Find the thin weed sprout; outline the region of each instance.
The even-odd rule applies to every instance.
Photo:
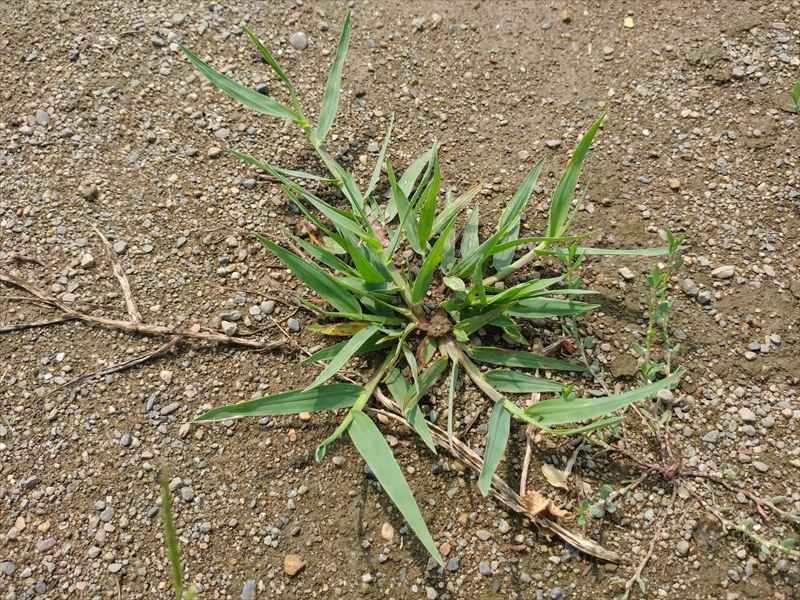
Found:
[[[680,343],[670,346],[669,323],[669,312],[672,305],[669,295],[670,285],[674,276],[683,264],[682,254],[683,238],[675,237],[670,230],[666,234],[668,252],[664,264],[654,264],[647,278],[648,294],[647,310],[648,320],[643,344],[634,343],[632,347],[634,352],[640,359],[639,371],[643,384],[651,383],[663,375],[667,375],[671,372],[673,356],[680,351]],[[661,347],[663,359],[659,360],[654,357],[655,346],[657,342]]]
[[[798,80],[790,91],[789,94],[792,100],[794,105],[794,109],[795,113],[800,114],[800,80]]]
[[[506,452],[513,419],[553,436],[578,436],[615,426],[623,419],[617,412],[677,385],[683,373],[680,369],[623,393],[577,397],[577,379],[568,386],[551,377],[533,376],[525,371],[581,374],[591,370],[578,362],[529,351],[528,325],[574,319],[598,307],[579,299],[589,294],[574,277],[584,255],[663,256],[666,248],[605,249],[580,246],[569,228],[581,200],[574,198],[583,163],[604,119],[598,118],[581,138],[551,198],[545,231],[540,235],[521,236],[521,221],[545,162],[534,164],[505,206],[494,230],[488,237],[479,236],[480,216],[475,200],[482,187],[478,183],[457,196],[447,193],[440,208],[443,185],[437,144],[426,150],[399,175],[387,153],[393,126],[391,119],[368,184],[362,189],[351,173],[331,155],[324,143],[337,115],[343,67],[350,39],[350,14],[345,18],[316,125],[312,123],[292,82],[254,32],[244,31],[282,83],[290,99],[287,104],[254,91],[225,76],[188,49],[180,47],[188,59],[217,88],[253,110],[296,124],[328,172],[323,176],[278,166],[234,150],[236,157],[272,176],[308,222],[307,235],[291,239],[295,253],[260,235],[257,239],[322,301],[300,298],[301,305],[316,316],[315,331],[340,341],[310,355],[303,363],[318,365],[321,370],[307,387],[213,409],[196,418],[197,422],[346,410],[337,428],[316,448],[315,459],[323,460],[329,447],[343,437],[349,438],[428,553],[442,566],[444,560],[392,450],[372,418],[386,413],[407,424],[434,455],[438,445],[464,447],[454,436],[457,379],[462,372],[491,403],[483,458],[470,458],[479,467],[478,488],[483,495],[508,486],[495,474]],[[449,378],[446,438],[420,404],[443,378]],[[555,277],[509,281],[536,261],[566,254],[575,268]],[[377,355],[376,367],[364,384],[332,382],[355,356]],[[325,201],[311,190],[330,185],[344,197],[346,209]],[[546,394],[549,398],[526,407],[515,395]],[[535,504],[522,493],[529,515],[536,515],[550,504]],[[385,204],[377,191],[385,170],[389,193]],[[505,346],[486,346],[477,340],[503,339]],[[494,366],[488,372],[478,364]]]
[[[169,485],[169,476],[167,468],[162,468],[159,479],[161,498],[161,513],[168,559],[171,567],[171,577],[176,600],[195,600],[197,596],[197,590],[193,585],[188,588],[184,588],[183,569],[172,507],[172,496]]]

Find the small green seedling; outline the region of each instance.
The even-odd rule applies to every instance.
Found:
[[[171,567],[171,577],[176,600],[196,600],[197,592],[194,586],[184,589],[183,569],[180,555],[180,551],[172,509],[172,497],[169,487],[169,477],[167,469],[162,469],[159,480],[160,484],[162,505],[161,514],[165,535],[167,554]]]
[[[244,30],[286,89],[288,104],[256,92],[221,74],[187,48],[180,48],[194,66],[222,91],[257,112],[296,124],[329,173],[325,177],[280,167],[236,151],[236,157],[272,176],[320,236],[293,239],[303,257],[260,235],[258,240],[322,301],[301,300],[318,318],[317,331],[342,340],[313,354],[304,362],[322,365],[321,371],[307,387],[211,410],[196,419],[203,422],[319,411],[346,411],[337,428],[317,447],[316,460],[323,460],[328,447],[344,435],[350,439],[427,551],[441,565],[443,560],[394,454],[368,412],[375,393],[382,385],[401,408],[406,419],[432,453],[437,451],[420,401],[449,373],[447,426],[452,440],[456,379],[461,370],[491,402],[483,467],[477,484],[482,494],[488,495],[494,473],[504,457],[513,418],[554,435],[578,434],[617,423],[622,417],[611,414],[677,384],[682,371],[621,394],[583,398],[561,394],[564,384],[528,373],[537,370],[563,374],[584,372],[586,367],[564,359],[479,343],[475,338],[496,336],[529,346],[521,325],[545,319],[555,320],[582,315],[598,306],[577,300],[589,290],[563,287],[564,276],[520,280],[505,286],[504,281],[537,260],[562,255],[567,247],[573,258],[609,254],[658,256],[666,253],[665,248],[610,250],[578,246],[567,230],[577,208],[572,204],[583,163],[604,118],[596,120],[579,142],[551,198],[545,230],[539,235],[521,236],[521,220],[545,164],[541,160],[525,175],[488,237],[479,236],[480,215],[475,201],[482,187],[478,183],[457,196],[447,193],[441,207],[443,185],[438,145],[434,144],[399,174],[387,154],[392,128],[391,121],[366,188],[328,151],[325,142],[336,118],[343,68],[350,38],[350,14],[346,15],[316,125],[306,113],[293,83],[254,33]],[[353,357],[377,354],[376,369],[365,384],[331,382]],[[346,209],[322,199],[305,182],[318,186],[331,183],[343,196]],[[527,408],[513,397],[535,392],[554,395]],[[388,182],[388,202],[376,191],[385,171]],[[495,366],[486,372],[475,363]]]
[[[609,515],[612,515],[616,512],[617,508],[612,499],[613,488],[609,485],[605,484],[598,490],[597,499],[593,502],[589,499],[584,498],[579,504],[577,510],[577,522],[581,527],[585,527],[587,523],[587,517],[596,520],[602,519]]]
[[[800,114],[800,80],[798,80],[790,91],[789,94],[794,104],[794,108],[796,113]]]
[[[667,255],[664,265],[654,264],[647,279],[648,291],[648,322],[643,345],[633,344],[633,350],[642,360],[639,368],[642,381],[649,384],[663,375],[670,375],[672,358],[680,349],[680,344],[670,346],[669,325],[669,312],[672,303],[669,296],[669,287],[674,276],[683,264],[682,254],[683,238],[675,237],[671,231],[667,231]],[[656,360],[653,356],[656,342],[661,345],[663,361]]]

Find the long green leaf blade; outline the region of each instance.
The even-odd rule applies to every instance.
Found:
[[[513,241],[518,237],[521,217],[529,201],[544,164],[544,160],[540,160],[529,172],[504,210],[498,223],[498,231],[507,229],[508,233],[503,237],[503,242]],[[495,269],[499,270],[509,265],[513,259],[514,251],[512,248],[493,255],[493,265]]]
[[[245,33],[256,47],[264,60],[265,60],[283,83],[295,102],[297,98],[297,93],[295,88],[290,80],[269,51],[255,33],[251,31],[248,27],[244,26],[243,29]]]
[[[425,259],[415,279],[412,291],[411,298],[413,303],[417,304],[423,300],[427,291],[434,273],[441,262],[444,255],[445,246],[455,225],[454,219],[446,228],[439,237],[428,255]]]
[[[201,422],[207,422],[252,417],[286,415],[308,412],[326,411],[352,407],[364,387],[351,384],[338,383],[318,387],[308,390],[295,390],[268,396],[258,399],[237,403],[213,409],[199,416],[195,420]]]
[[[508,315],[528,319],[541,319],[548,318],[580,315],[600,307],[602,305],[573,301],[561,300],[544,297],[536,297],[521,300],[512,306]],[[561,290],[555,290],[557,293]]]
[[[436,146],[434,145],[415,159],[403,173],[399,181],[399,186],[407,197],[410,196],[417,180],[425,167],[431,163]]]
[[[512,343],[522,346],[527,346],[528,342],[518,325],[511,319],[507,316],[504,315],[493,321],[488,325],[501,329],[504,335],[504,339]]]
[[[314,265],[307,262],[263,237],[257,236],[258,240],[290,268],[294,275],[316,292],[325,300],[342,312],[361,316],[362,312],[358,301],[338,282],[329,275]]]
[[[351,174],[341,165],[335,161],[331,161],[331,166],[336,173],[337,177],[342,182],[342,191],[352,206],[354,214],[358,214],[366,221],[366,216],[364,199]]]
[[[492,478],[504,455],[509,437],[510,431],[511,413],[504,408],[502,401],[494,404],[490,417],[483,465],[478,482],[479,490],[483,496],[487,496],[491,488]]]
[[[208,80],[224,93],[248,107],[260,113],[284,119],[296,121],[301,117],[288,107],[267,96],[259,93],[236,82],[217,71],[191,51],[181,45],[180,49],[189,60]]]
[[[525,411],[527,415],[534,418],[540,426],[546,427],[582,421],[607,415],[619,409],[634,403],[654,396],[661,390],[676,386],[685,371],[679,369],[672,375],[656,382],[619,394],[597,398],[585,398],[568,400],[561,398],[555,398],[542,401],[531,406]]]
[[[424,414],[418,405],[414,405],[405,415],[409,423],[425,444],[434,454],[439,454],[436,448],[436,444],[426,420]]]
[[[392,114],[386,134],[378,155],[365,195],[367,198],[371,195],[379,182],[387,151],[390,140],[394,122],[394,116]]]
[[[341,349],[307,389],[311,389],[319,386],[335,375],[380,328],[376,325],[372,325],[359,331],[349,339]]]
[[[350,40],[350,11],[348,11],[343,24],[334,61],[329,75],[324,93],[316,135],[319,143],[324,141],[335,119],[338,107],[343,68]]]
[[[504,369],[489,370],[484,376],[488,383],[497,390],[501,392],[516,393],[546,393],[553,392],[558,393],[562,391],[566,386],[546,379],[534,377],[530,375],[516,371]]]
[[[669,251],[668,247],[641,248],[622,249],[604,248],[582,247],[577,247],[577,255],[596,256],[629,256],[650,257],[666,255]]]
[[[295,236],[291,236],[294,241],[304,250],[318,261],[339,272],[345,275],[354,276],[358,276],[358,272],[344,262],[335,255],[322,247],[315,245]]]
[[[491,296],[488,301],[491,303],[503,303],[526,297],[528,295],[541,291],[550,287],[563,280],[563,276],[551,278],[545,278],[524,282],[505,290],[499,294]]]
[[[427,393],[438,381],[446,368],[448,362],[446,358],[441,358],[425,369],[419,376],[419,391],[413,388],[407,387],[406,394],[400,403],[405,413],[411,408],[418,405],[420,401]]]
[[[360,277],[367,283],[372,284],[381,284],[386,283],[386,279],[376,268],[363,253],[361,249],[352,242],[347,235],[343,235],[340,240],[343,247],[352,259]]]
[[[432,155],[433,147],[416,158],[403,173],[398,184],[400,190],[402,190],[406,198],[410,196],[415,184],[424,167],[428,165]],[[391,222],[398,214],[403,216],[403,210],[391,198],[386,208],[386,222]]]
[[[583,163],[597,131],[603,122],[605,116],[600,116],[593,124],[579,142],[553,195],[549,209],[547,235],[551,237],[557,237],[562,235],[576,187]]]
[[[261,171],[270,174],[273,170],[288,178],[291,177],[323,182],[330,182],[334,181],[332,178],[318,175],[299,170],[287,169],[266,163],[246,153],[235,150],[231,150],[232,154],[242,161],[252,166]]]
[[[420,245],[423,250],[426,248],[432,232],[437,205],[437,200],[441,183],[441,176],[438,158],[438,152],[434,149],[433,160],[433,175],[422,194],[419,201],[420,205],[420,215],[418,223],[418,236]]]
[[[353,419],[348,432],[355,446],[375,476],[425,548],[441,567],[443,565],[443,559],[431,535],[405,478],[391,450],[380,431],[368,416],[359,411],[353,413]]]
[[[481,313],[459,321],[454,327],[454,333],[458,339],[465,341],[473,333],[492,322],[505,313],[509,309],[509,305],[500,305],[489,308]]]
[[[586,371],[586,366],[539,355],[524,351],[506,350],[493,347],[478,347],[468,346],[466,348],[468,353],[475,361],[509,367],[533,369],[541,368],[553,370],[574,371]]]
[[[352,214],[334,207],[325,202],[295,182],[291,181],[282,173],[267,163],[260,163],[260,168],[262,168],[282,183],[287,194],[302,210],[302,206],[298,202],[298,200],[292,194],[297,194],[312,205],[332,222],[343,235],[347,232],[353,233],[362,240],[370,237],[368,233],[352,218]]]
[[[470,213],[462,238],[460,246],[460,253],[463,258],[469,256],[480,246],[479,237],[479,224],[480,216],[479,207],[476,206]]]
[[[395,205],[401,217],[395,236],[390,246],[393,252],[399,241],[400,233],[404,233],[412,249],[419,253],[421,249],[417,234],[417,225],[414,208],[408,200],[406,195],[397,182],[391,162],[387,160],[387,176],[389,180]],[[390,220],[387,216],[387,221]]]
[[[449,222],[460,214],[469,204],[481,190],[481,184],[477,183],[457,198],[454,200],[449,200],[443,211],[436,216],[431,235],[435,235],[443,229]]]

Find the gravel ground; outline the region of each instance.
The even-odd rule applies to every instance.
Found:
[[[139,367],[64,387],[74,378],[150,351],[166,341],[69,323],[0,335],[0,592],[6,598],[169,598],[170,593],[155,479],[160,464],[169,463],[187,575],[205,598],[606,598],[618,593],[664,522],[645,573],[647,598],[795,598],[800,585],[798,565],[775,554],[765,559],[739,536],[725,534],[698,497],[737,524],[750,517],[766,538],[790,537],[792,527],[760,513],[745,495],[693,480],[672,486],[651,476],[619,503],[614,516],[589,521],[587,533],[633,561],[620,566],[589,562],[478,495],[473,477],[443,457],[434,458],[402,431],[388,431],[437,540],[449,551],[445,570],[434,568],[349,446],[341,444],[321,466],[310,455],[333,426],[334,418],[254,420],[200,427],[187,424],[203,409],[311,382],[315,373],[300,365],[298,347],[313,348],[323,341],[307,330],[309,315],[287,304],[297,283],[252,241],[253,231],[280,238],[299,221],[277,189],[226,153],[232,146],[297,169],[316,165],[295,131],[241,109],[197,77],[175,47],[180,40],[240,80],[279,95],[278,86],[240,31],[246,22],[269,43],[311,107],[318,105],[346,5],[332,2],[121,2],[90,0],[26,2],[7,0],[0,8],[0,271],[27,279],[66,302],[107,317],[126,318],[123,298],[93,224],[106,234],[126,271],[146,323],[191,325],[269,340],[288,332],[292,343],[272,353],[185,344]],[[675,286],[674,333],[684,344],[688,375],[674,394],[669,436],[685,467],[725,477],[788,511],[800,511],[800,402],[798,398],[800,295],[800,174],[797,118],[788,112],[786,91],[800,75],[800,5],[797,1],[391,2],[354,0],[351,48],[332,146],[365,183],[391,113],[396,120],[391,159],[402,166],[438,138],[446,182],[460,190],[481,179],[488,222],[536,159],[549,159],[524,230],[541,232],[546,201],[579,134],[603,111],[609,116],[587,164],[592,182],[576,228],[595,244],[656,245],[664,228],[688,236],[687,264]],[[641,334],[647,260],[620,258],[590,260],[584,280],[604,294],[602,310],[590,319],[600,359],[623,384],[636,367],[629,345]],[[593,497],[604,483],[617,489],[640,474],[630,463],[589,449],[580,454],[569,493],[549,488],[537,468],[532,483],[573,512],[581,492]],[[54,317],[2,286],[0,326]],[[501,473],[515,485],[524,441],[519,429]],[[631,448],[645,460],[656,460],[633,415],[629,418]],[[563,465],[571,451],[545,441],[534,459]],[[461,423],[480,407],[467,389]]]

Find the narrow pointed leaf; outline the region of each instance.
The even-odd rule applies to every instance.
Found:
[[[681,368],[672,375],[656,382],[619,394],[603,397],[596,397],[567,400],[562,398],[555,398],[542,401],[531,406],[525,411],[528,416],[534,418],[535,422],[544,427],[582,421],[598,417],[603,417],[621,408],[654,396],[661,390],[673,387],[678,383],[684,372]]]
[[[410,350],[406,344],[402,344],[402,349],[406,361],[409,366],[414,384],[414,387],[416,394],[421,395],[421,389],[419,379],[419,368],[414,353]]]
[[[297,99],[297,92],[290,80],[269,51],[255,33],[245,26],[243,29],[245,33],[256,47],[264,60],[266,61],[283,83],[293,99]]]
[[[340,383],[317,387],[310,390],[296,390],[268,396],[259,399],[242,402],[213,409],[199,416],[195,420],[201,422],[207,422],[255,416],[270,416],[296,414],[303,412],[313,412],[333,410],[351,407],[364,389],[362,386]]]
[[[494,295],[489,298],[487,302],[494,303],[503,303],[522,298],[534,293],[542,291],[563,280],[563,276],[551,278],[545,278],[524,282],[505,290],[499,294]]]
[[[402,175],[398,184],[400,190],[402,190],[406,198],[410,196],[419,177],[423,169],[428,165],[433,153],[433,147],[415,159]],[[397,205],[391,197],[386,209],[386,222],[390,222],[398,215],[402,216],[403,212],[401,208]]]
[[[419,437],[434,454],[439,454],[436,448],[436,444],[426,420],[424,414],[418,405],[414,405],[405,415],[407,420]]]
[[[618,416],[596,420],[598,421],[592,421],[585,425],[573,428],[565,428],[548,429],[548,433],[557,436],[569,436],[578,435],[613,426],[624,420],[624,416]]]
[[[469,204],[481,190],[481,184],[477,183],[470,188],[460,196],[454,200],[450,200],[440,214],[436,215],[432,231],[432,235],[436,235],[440,231],[453,219],[459,215]]]
[[[332,269],[346,275],[355,276],[359,275],[357,271],[345,263],[335,255],[322,247],[312,244],[301,238],[292,235],[292,239],[304,250],[310,255],[320,262],[326,265]]]
[[[529,172],[504,210],[498,223],[498,231],[506,229],[508,230],[502,241],[507,242],[516,240],[519,234],[521,217],[529,201],[544,164],[544,160],[540,160]],[[493,255],[493,265],[496,270],[504,268],[512,262],[515,249],[511,248]]]
[[[479,489],[483,496],[487,496],[491,488],[492,477],[504,456],[510,432],[511,413],[506,410],[502,401],[494,404],[490,417],[483,465],[478,482]]]
[[[339,283],[329,275],[314,265],[307,262],[263,237],[258,236],[259,241],[288,266],[294,275],[316,292],[325,300],[342,312],[360,316],[362,311],[357,300]]]
[[[364,199],[351,174],[341,165],[337,161],[332,161],[331,165],[335,172],[337,177],[342,182],[342,191],[350,203],[353,209],[353,213],[361,216],[365,220],[367,219],[365,209]]]
[[[306,358],[302,361],[303,365],[333,358],[347,342],[343,341],[321,349]],[[378,351],[386,348],[391,344],[387,342],[380,342],[379,339],[383,336],[376,335],[360,348],[356,355],[362,355]]]
[[[596,304],[592,304],[574,301],[561,300],[544,297],[536,297],[524,299],[514,304],[509,311],[509,315],[527,319],[538,319],[569,316],[576,316],[598,308],[602,305]]]
[[[451,290],[457,292],[466,292],[466,286],[465,282],[461,279],[457,277],[443,277],[443,284]]]
[[[453,274],[461,276],[465,276],[468,274],[473,273],[477,265],[482,265],[495,253],[494,250],[506,232],[501,231],[494,234],[482,243],[473,251],[469,254],[463,257],[453,268]]]
[[[522,333],[518,325],[507,316],[504,315],[489,323],[489,326],[495,327],[501,329],[503,332],[504,338],[511,343],[517,344],[521,346],[528,346],[528,341]]]
[[[508,310],[509,305],[499,305],[486,310],[481,313],[462,320],[454,326],[454,333],[458,339],[462,340],[467,339],[472,334],[495,320]]]
[[[557,237],[562,235],[565,224],[569,211],[583,163],[597,131],[605,118],[601,116],[593,124],[579,142],[553,195],[549,209],[547,229],[547,235],[551,237]]]
[[[401,221],[397,228],[396,237],[390,245],[390,248],[395,248],[399,240],[400,232],[404,233],[409,243],[414,250],[419,253],[421,250],[417,233],[417,226],[414,208],[408,200],[406,194],[400,187],[397,181],[390,161],[387,161],[387,174],[391,186],[394,203],[401,217]]]
[[[470,213],[462,238],[460,246],[460,253],[462,257],[466,257],[472,254],[480,245],[479,238],[479,224],[480,216],[479,207],[476,206]]]
[[[372,325],[359,331],[351,337],[307,389],[314,388],[324,383],[338,372],[356,353],[380,328],[376,325]]]
[[[407,197],[411,194],[417,180],[425,167],[430,164],[435,150],[435,145],[429,149],[414,160],[404,172],[399,181],[399,185],[401,189]]]
[[[426,549],[439,565],[443,567],[443,559],[431,535],[405,478],[381,432],[368,416],[359,411],[353,413],[353,418],[348,433],[357,449],[387,494],[404,517],[409,526]]]
[[[297,122],[301,117],[288,107],[278,102],[272,98],[259,93],[254,90],[240,84],[222,74],[209,65],[195,54],[183,46],[179,46],[180,49],[193,65],[213,84],[224,93],[246,106],[260,113]]]
[[[394,122],[394,115],[392,115],[387,130],[384,140],[380,149],[378,157],[365,193],[365,196],[369,197],[375,189],[379,181],[384,163],[389,142],[390,142],[391,134]]]
[[[666,247],[644,248],[616,249],[609,248],[577,247],[577,255],[596,256],[631,256],[650,257],[666,255],[670,250]]]
[[[539,355],[523,351],[505,350],[493,347],[478,347],[470,346],[466,348],[468,353],[475,361],[509,367],[533,369],[542,368],[553,370],[576,371],[586,371],[586,366]]]
[[[334,224],[341,233],[349,232],[354,234],[361,239],[365,239],[370,237],[368,233],[353,219],[353,215],[345,211],[335,208],[322,200],[295,182],[289,179],[279,171],[267,163],[260,163],[260,166],[283,184],[284,189],[293,201],[302,209],[302,205],[298,201],[292,194],[298,195],[311,204]]]
[[[269,174],[273,170],[278,172],[287,178],[291,177],[316,181],[327,182],[331,182],[335,180],[327,176],[322,176],[310,173],[300,170],[287,169],[266,163],[246,153],[231,149],[231,153],[243,162],[252,166],[261,171]]]
[[[433,175],[422,194],[420,198],[420,214],[418,224],[418,236],[420,245],[423,250],[426,248],[431,235],[437,206],[437,200],[441,182],[441,176],[438,158],[438,153],[434,150],[433,161]]]
[[[438,382],[447,366],[448,358],[442,358],[437,361],[425,369],[419,376],[419,391],[412,388],[408,388],[405,396],[400,404],[405,412],[418,405],[420,401],[434,385]]]
[[[382,284],[386,282],[386,278],[382,275],[363,253],[361,249],[353,244],[347,236],[342,236],[341,241],[344,248],[352,259],[357,271],[359,275],[365,282],[375,284]]]
[[[427,291],[434,273],[441,262],[444,255],[445,245],[455,225],[454,219],[446,228],[439,237],[428,255],[425,259],[415,279],[412,291],[411,298],[413,303],[417,304],[423,300]]]
[[[446,238],[443,255],[440,267],[441,273],[447,273],[456,260],[456,248],[457,234],[456,229],[454,226],[450,231]]]
[[[485,379],[489,382],[491,386],[501,392],[516,393],[540,393],[553,392],[558,393],[562,391],[566,386],[546,379],[534,377],[525,373],[504,369],[495,369],[485,373]]]
[[[320,111],[319,123],[316,132],[317,138],[320,143],[324,141],[335,120],[338,107],[343,68],[349,44],[350,34],[350,12],[348,11],[343,24],[333,64],[327,82]]]

